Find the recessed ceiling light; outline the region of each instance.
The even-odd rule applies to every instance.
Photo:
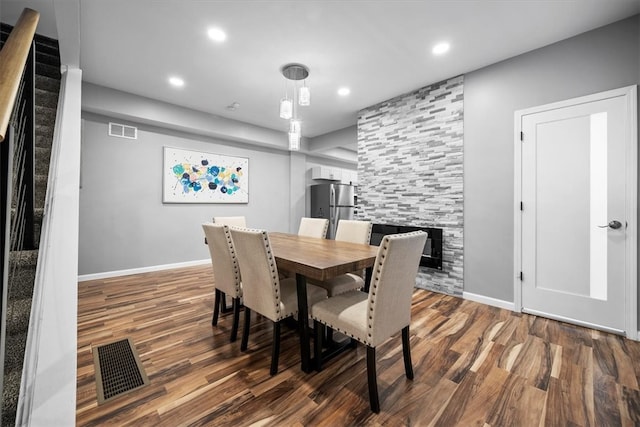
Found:
[[[435,55],[440,55],[446,53],[450,48],[450,44],[446,42],[442,42],[437,44],[433,47],[432,52]]]
[[[184,80],[178,77],[177,77],[174,76],[169,78],[169,82],[172,86],[176,87],[180,87],[184,86],[185,83]]]
[[[346,96],[350,94],[350,89],[346,87],[343,87],[338,89],[338,94],[341,96]]]
[[[226,37],[226,33],[222,30],[218,28],[213,27],[208,29],[208,37],[217,42],[221,42],[225,41]]]

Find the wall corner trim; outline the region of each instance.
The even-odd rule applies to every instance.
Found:
[[[494,306],[499,308],[506,309],[511,311],[515,311],[515,306],[513,302],[502,300],[497,299],[481,295],[468,292],[463,292],[463,299],[464,299],[484,304]]]

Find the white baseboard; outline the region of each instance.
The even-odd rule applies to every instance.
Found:
[[[81,275],[78,276],[78,282],[116,277],[158,271],[194,266],[208,264],[212,263],[210,259],[203,259],[205,260],[200,260],[153,266],[122,270],[91,274]]]
[[[471,293],[467,292],[463,292],[463,298],[469,300],[501,308],[506,309],[511,311],[515,311],[515,304],[512,302],[497,299],[481,295]]]

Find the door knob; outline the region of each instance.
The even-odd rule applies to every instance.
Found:
[[[621,222],[620,222],[616,220],[613,220],[609,222],[608,225],[600,226],[597,227],[602,228],[606,228],[608,227],[612,229],[617,229],[621,228],[622,225]]]

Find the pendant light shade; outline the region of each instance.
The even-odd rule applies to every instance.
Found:
[[[300,134],[296,133],[289,132],[288,134],[289,140],[289,150],[294,151],[298,151],[300,147]]]
[[[300,146],[301,132],[301,121],[293,119],[290,120],[288,137],[289,135],[289,150],[294,151],[298,151]]]
[[[291,120],[290,123],[290,127],[289,131],[290,133],[294,133],[300,135],[301,135],[301,124],[299,120]]]
[[[310,92],[309,88],[305,85],[300,88],[298,101],[300,106],[309,106],[310,104]]]
[[[293,115],[293,103],[291,99],[286,98],[282,98],[280,102],[280,117],[284,119],[291,119]]]

